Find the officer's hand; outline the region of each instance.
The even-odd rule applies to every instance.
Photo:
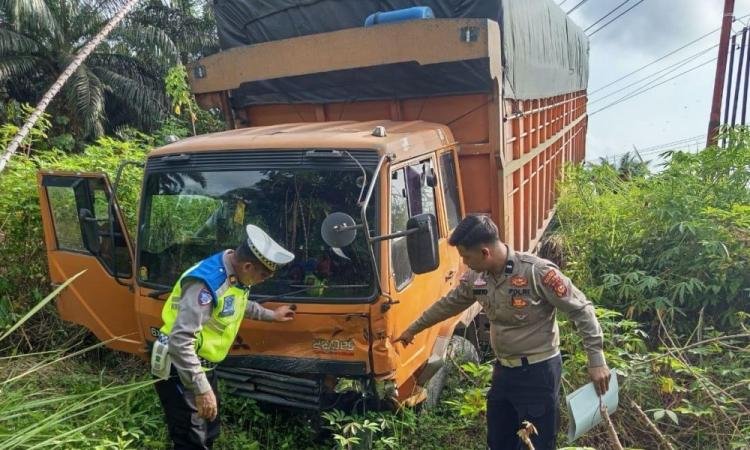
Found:
[[[611,375],[610,370],[606,365],[602,366],[589,368],[588,369],[589,376],[595,388],[598,395],[601,396],[607,392],[610,380]]]
[[[406,346],[412,343],[414,339],[414,333],[413,333],[407,329],[397,338],[391,343],[396,344],[397,342],[401,342],[403,346]]]
[[[210,421],[214,420],[218,414],[216,398],[212,390],[210,390],[203,394],[197,394],[195,398],[196,400],[196,406],[198,411],[198,415],[203,418]]]
[[[295,316],[295,312],[293,306],[283,305],[274,310],[274,320],[280,322],[288,321],[293,320]]]

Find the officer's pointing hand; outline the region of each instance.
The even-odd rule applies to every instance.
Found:
[[[406,346],[412,343],[414,339],[414,333],[408,330],[405,330],[400,336],[393,341],[393,344],[396,344],[397,342],[401,342],[403,346]]]
[[[274,320],[278,322],[283,322],[293,320],[295,316],[294,308],[290,306],[286,305],[282,305],[274,310]]]
[[[218,412],[216,398],[212,390],[208,390],[205,394],[197,394],[195,397],[197,410],[199,416],[209,421],[213,421],[216,417]]]
[[[588,372],[591,380],[595,388],[598,395],[601,396],[607,392],[611,375],[609,368],[605,364],[604,366],[588,368]]]

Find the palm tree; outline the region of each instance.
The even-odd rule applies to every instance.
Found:
[[[142,24],[160,28],[178,46],[181,64],[185,65],[203,56],[217,52],[219,48],[217,31],[212,9],[208,4],[207,0],[144,0],[142,7],[130,14],[130,20]]]
[[[628,152],[622,155],[619,162],[617,170],[618,170],[620,178],[627,181],[637,178],[643,178],[649,174],[649,162],[643,160],[637,151],[633,153]]]
[[[128,123],[147,129],[154,127],[166,111],[166,101],[163,91],[162,77],[168,67],[178,62],[179,52],[171,39],[159,28],[130,20],[125,22],[111,33],[72,74],[69,81],[62,88],[61,95],[53,100],[51,108],[55,113],[65,115],[70,120],[70,129],[79,137],[89,139],[102,135],[107,126],[111,128],[123,123]],[[0,83],[9,97],[35,104],[49,86],[60,76],[76,55],[125,4],[124,0],[0,0]]]

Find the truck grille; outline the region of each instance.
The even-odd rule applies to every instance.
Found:
[[[321,403],[321,386],[319,381],[305,378],[294,377],[256,369],[219,366],[216,370],[218,375],[233,390],[233,394],[250,398],[259,401],[276,405],[314,410],[319,410]]]

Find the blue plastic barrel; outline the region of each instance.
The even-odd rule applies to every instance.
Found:
[[[379,24],[390,23],[412,20],[427,19],[435,18],[432,8],[424,6],[420,6],[384,12],[377,12],[368,16],[365,21],[364,26],[368,27]]]

